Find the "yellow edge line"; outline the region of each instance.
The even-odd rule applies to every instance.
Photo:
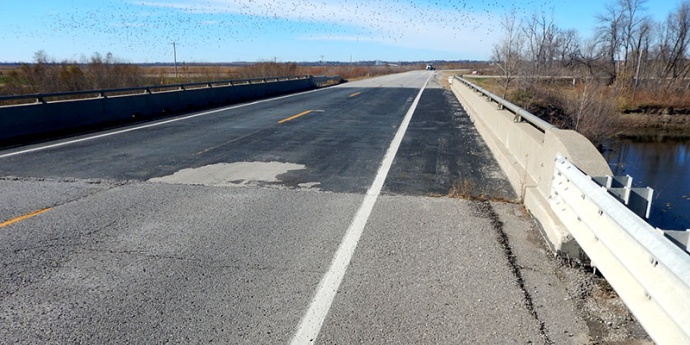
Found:
[[[352,94],[348,97],[353,97],[357,96],[361,94],[361,92],[357,92]]]
[[[281,124],[285,122],[290,121],[297,118],[310,113],[312,112],[312,110],[309,110],[305,111],[296,115],[290,117],[282,120],[277,123],[280,124]]]
[[[0,228],[5,227],[7,226],[21,221],[35,216],[48,211],[52,209],[50,208],[43,208],[45,209],[38,210],[19,217],[0,223]]]

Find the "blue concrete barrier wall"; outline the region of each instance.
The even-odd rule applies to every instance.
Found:
[[[56,136],[83,130],[94,129],[115,125],[161,117],[181,112],[218,106],[271,96],[308,90],[315,87],[311,77],[305,79],[244,84],[229,86],[218,86],[193,89],[96,98],[0,107],[0,146],[19,144],[41,139],[49,139]]]

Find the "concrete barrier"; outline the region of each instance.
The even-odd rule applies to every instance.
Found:
[[[660,230],[655,229],[642,218],[649,210],[647,201],[633,207],[621,201],[619,187],[612,188],[610,183],[601,184],[601,177],[612,175],[605,160],[587,139],[574,131],[560,130],[537,119],[531,114],[517,111],[514,105],[462,79],[455,79],[451,87],[468,112],[527,208],[541,224],[545,239],[558,254],[571,257],[587,257],[590,263],[600,271],[654,341],[660,344],[690,344],[690,257],[687,252],[687,246],[679,246]],[[499,110],[498,103],[511,110]]]
[[[303,76],[297,79],[291,78],[284,80],[273,78],[236,84],[230,83],[219,86],[198,87],[197,83],[193,89],[186,89],[182,84],[178,90],[170,91],[151,92],[149,88],[138,88],[138,93],[119,96],[107,96],[107,91],[95,91],[90,94],[101,94],[97,98],[57,101],[0,107],[0,147],[25,143],[38,140],[43,140],[77,132],[104,128],[116,125],[157,118],[182,112],[225,105],[249,100],[312,89],[335,78]],[[36,95],[36,99],[43,100],[52,95]]]
[[[566,257],[585,258],[584,253],[567,228],[554,213],[549,203],[549,199],[554,172],[555,157],[559,154],[565,157],[590,176],[603,176],[612,174],[607,162],[590,141],[575,131],[558,129],[553,127],[539,128],[527,122],[516,122],[515,114],[500,107],[494,102],[461,82],[457,81],[451,84],[451,88],[467,112],[525,206],[539,223],[544,237],[555,253]]]

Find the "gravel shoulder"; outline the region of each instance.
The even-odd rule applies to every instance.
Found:
[[[602,276],[595,273],[593,269],[580,263],[555,257],[547,247],[534,222],[522,206],[491,201],[491,207],[499,220],[502,231],[509,242],[510,254],[515,255],[515,264],[521,275],[526,293],[529,295],[535,312],[544,323],[544,328],[552,342],[556,344],[654,344],[650,338],[628,309]]]

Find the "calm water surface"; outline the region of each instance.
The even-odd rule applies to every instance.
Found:
[[[629,175],[633,177],[633,187],[644,187],[648,186],[654,189],[653,200],[649,223],[658,228],[672,230],[679,230],[690,229],[690,141],[680,142],[637,142],[625,140],[610,144],[611,150],[603,153],[615,175]]]

